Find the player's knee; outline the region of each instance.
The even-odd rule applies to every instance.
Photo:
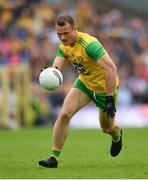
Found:
[[[60,119],[63,121],[69,121],[71,118],[73,114],[70,110],[66,109],[65,109],[61,111],[60,115]]]

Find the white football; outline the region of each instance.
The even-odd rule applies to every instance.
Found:
[[[40,74],[39,77],[39,82],[42,88],[48,91],[55,90],[60,86],[62,85],[63,81],[63,77],[61,72],[57,69],[53,67],[49,67],[44,69],[43,69]]]

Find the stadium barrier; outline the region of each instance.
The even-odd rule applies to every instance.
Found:
[[[141,104],[137,105],[125,106],[119,106],[117,109],[116,118],[118,125],[119,123],[121,127],[129,128],[133,128],[148,127],[148,104]],[[89,105],[88,105],[82,109],[77,113],[74,116],[71,120],[70,126],[73,128],[100,128],[99,119],[99,112],[95,105],[91,104]]]
[[[7,66],[0,66],[0,127],[9,128],[7,127],[16,128],[20,128],[22,125],[27,126],[31,125],[30,117],[31,113],[31,97],[30,99],[31,93],[31,72],[30,68],[24,65],[11,65]]]

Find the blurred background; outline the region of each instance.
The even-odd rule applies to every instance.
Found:
[[[40,70],[47,66],[51,66],[54,59],[59,41],[54,30],[54,21],[57,15],[67,12],[76,18],[77,27],[79,31],[83,31],[97,37],[106,49],[117,66],[119,78],[119,101],[117,113],[117,121],[124,127],[141,127],[148,126],[148,26],[147,22],[148,16],[148,0],[56,0],[0,0],[0,128],[7,128],[14,129],[33,126],[52,126],[55,121],[64,99],[66,95],[73,83],[77,75],[69,63],[63,72],[64,80],[64,85],[55,92],[45,92],[40,86],[38,80]],[[71,123],[71,127],[82,128],[80,127],[94,128],[98,128],[98,111],[94,104],[90,104],[76,114],[72,119]]]

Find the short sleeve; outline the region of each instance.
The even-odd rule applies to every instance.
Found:
[[[86,52],[88,55],[89,56],[97,62],[100,58],[101,60],[101,58],[105,53],[106,55],[106,51],[98,41],[93,41],[95,42],[91,42],[86,48]]]
[[[64,54],[60,47],[59,45],[57,52],[57,56],[64,57],[66,56]]]

